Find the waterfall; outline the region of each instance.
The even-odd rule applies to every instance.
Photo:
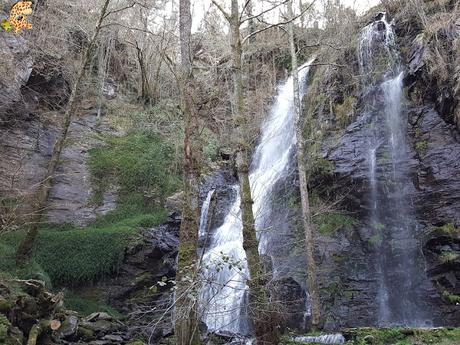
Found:
[[[242,245],[243,241],[240,208],[240,199],[239,186],[233,186],[236,196],[234,202],[220,227],[214,230],[209,246],[203,257],[203,275],[205,282],[201,294],[201,303],[203,319],[210,331],[225,331],[237,334],[249,334],[251,330],[246,311],[247,293],[248,288],[246,282],[249,276],[245,252]],[[279,89],[274,105],[263,127],[260,141],[255,151],[249,177],[254,204],[253,208],[259,240],[259,252],[265,254],[268,250],[267,246],[270,236],[270,231],[265,226],[267,218],[270,213],[269,206],[270,193],[275,183],[286,175],[296,141],[294,123],[293,80],[291,76]],[[305,91],[305,82],[312,60],[299,67],[299,79],[301,98]]]
[[[199,228],[199,237],[201,238],[205,236],[207,232],[208,224],[208,217],[210,204],[215,190],[214,189],[209,191],[205,200],[203,203],[201,211],[200,221]]]
[[[412,186],[409,176],[409,152],[405,136],[407,124],[404,106],[405,101],[403,93],[403,74],[399,56],[395,43],[395,36],[392,25],[387,21],[385,13],[379,13],[373,22],[362,29],[358,52],[360,69],[365,88],[377,91],[377,97],[374,92],[366,101],[370,106],[365,108],[371,115],[368,133],[368,153],[370,201],[370,228],[373,234],[371,238],[376,250],[376,265],[378,288],[377,298],[378,304],[378,325],[426,326],[430,324],[428,313],[421,298],[420,283],[426,276],[420,264],[416,238],[418,226],[407,190]],[[376,75],[376,71],[380,72],[381,76]]]

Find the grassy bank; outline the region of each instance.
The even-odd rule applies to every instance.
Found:
[[[117,208],[105,215],[98,218],[94,224],[84,228],[79,228],[69,225],[42,225],[31,262],[23,269],[18,269],[15,265],[15,252],[25,233],[25,229],[0,235],[0,277],[36,278],[45,281],[53,287],[89,284],[116,272],[124,256],[128,246],[139,239],[139,228],[153,227],[165,221],[164,199],[179,189],[181,180],[174,149],[168,141],[157,135],[135,133],[120,137],[109,136],[104,138],[105,145],[92,149],[88,163],[92,175],[93,195],[89,202],[95,206],[103,203],[103,194],[109,190],[117,190]]]

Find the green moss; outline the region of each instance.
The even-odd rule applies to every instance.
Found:
[[[377,223],[379,222],[375,223],[374,223],[371,225],[373,229],[377,231],[381,231],[385,230],[385,225],[381,223]]]
[[[341,104],[336,104],[334,108],[335,116],[336,120],[341,128],[349,124],[351,119],[353,119],[353,116],[355,112],[355,108],[357,103],[357,99],[356,98],[352,96],[347,96]]]
[[[117,185],[118,193],[118,205],[117,209],[97,219],[95,223],[83,229],[67,225],[54,226],[43,225],[39,233],[31,264],[19,271],[15,266],[15,251],[24,234],[24,230],[8,233],[0,237],[0,276],[41,279],[59,286],[73,286],[86,282],[92,282],[116,272],[130,243],[136,238],[139,228],[149,228],[165,221],[167,214],[163,207],[164,199],[178,189],[181,179],[178,172],[173,171],[173,162],[175,161],[174,150],[162,137],[145,134],[131,134],[124,137],[110,137],[104,138],[106,145],[90,150],[89,166],[92,173],[95,192],[92,202],[101,203],[104,192]]]
[[[458,295],[452,294],[448,292],[450,291],[444,290],[442,294],[442,297],[449,302],[453,304],[460,304],[460,296]]]
[[[380,234],[376,234],[372,236],[368,240],[370,244],[374,246],[377,246],[381,244],[383,239],[381,235]]]
[[[89,293],[87,289],[83,291],[70,290],[65,292],[65,296],[64,301],[66,308],[76,311],[83,315],[88,315],[95,312],[106,312],[110,315],[114,317],[119,317],[121,316],[119,312],[108,305],[100,292],[95,289],[93,293]]]
[[[332,212],[328,212],[314,217],[314,222],[317,226],[318,230],[321,234],[330,234],[343,228],[351,228],[359,224],[358,220],[354,218],[340,213]]]
[[[93,203],[102,203],[103,194],[112,187],[117,187],[119,209],[123,211],[142,210],[146,212],[158,209],[163,203],[165,197],[174,193],[181,184],[180,171],[174,171],[177,167],[174,148],[167,141],[156,135],[140,134],[130,134],[123,137],[103,137],[105,145],[90,150],[89,166],[93,177],[94,194],[92,199]]]
[[[195,253],[196,249],[194,245],[195,244],[187,243],[181,243],[179,246],[179,251],[178,266],[181,270],[182,269],[186,268],[193,264],[193,261],[196,255]]]
[[[442,263],[448,263],[456,261],[460,256],[459,255],[459,254],[452,252],[445,251],[440,254],[439,259],[441,262]]]
[[[428,142],[425,140],[421,140],[423,141],[420,141],[415,144],[415,148],[416,152],[420,155],[424,154],[428,147]]]
[[[43,281],[47,287],[51,287],[51,279],[47,273],[40,264],[38,264],[34,257],[25,268],[20,269],[16,267],[15,260],[16,248],[23,235],[22,233],[8,233],[0,238],[0,279],[9,279],[13,278],[26,279],[35,279]]]
[[[460,227],[456,227],[453,223],[447,223],[443,225],[438,227],[435,227],[434,229],[435,231],[439,231],[446,234],[460,234]]]
[[[156,225],[163,220],[163,213],[136,215],[130,218],[124,218],[119,214],[110,216],[87,228],[76,228],[68,225],[60,226],[45,226],[40,230],[39,235],[31,264],[22,270],[17,270],[15,263],[15,251],[24,234],[24,230],[4,235],[0,239],[0,269],[1,275],[8,277],[33,278],[48,281],[55,285],[73,286],[85,282],[92,282],[116,272],[125,254],[126,250],[138,237],[138,227],[147,225],[151,226]]]
[[[309,168],[310,172],[310,174],[315,175],[328,175],[332,174],[335,170],[335,166],[334,163],[324,158],[320,157],[316,159],[315,159]]]

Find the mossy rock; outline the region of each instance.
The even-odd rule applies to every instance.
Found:
[[[136,340],[132,341],[126,344],[127,345],[145,345],[145,343],[143,341],[139,340]]]
[[[0,298],[0,313],[4,313],[8,312],[11,308],[12,306],[12,302],[1,297]]]
[[[86,340],[90,339],[94,337],[95,331],[89,328],[82,326],[80,326],[77,331],[77,334],[78,338],[82,338],[82,339]]]

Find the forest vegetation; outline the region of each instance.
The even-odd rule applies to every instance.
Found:
[[[258,344],[341,343],[345,344],[460,345],[460,2],[453,0],[381,0],[372,8],[364,1],[316,0],[44,0],[24,1],[0,0],[0,344],[129,344]]]

